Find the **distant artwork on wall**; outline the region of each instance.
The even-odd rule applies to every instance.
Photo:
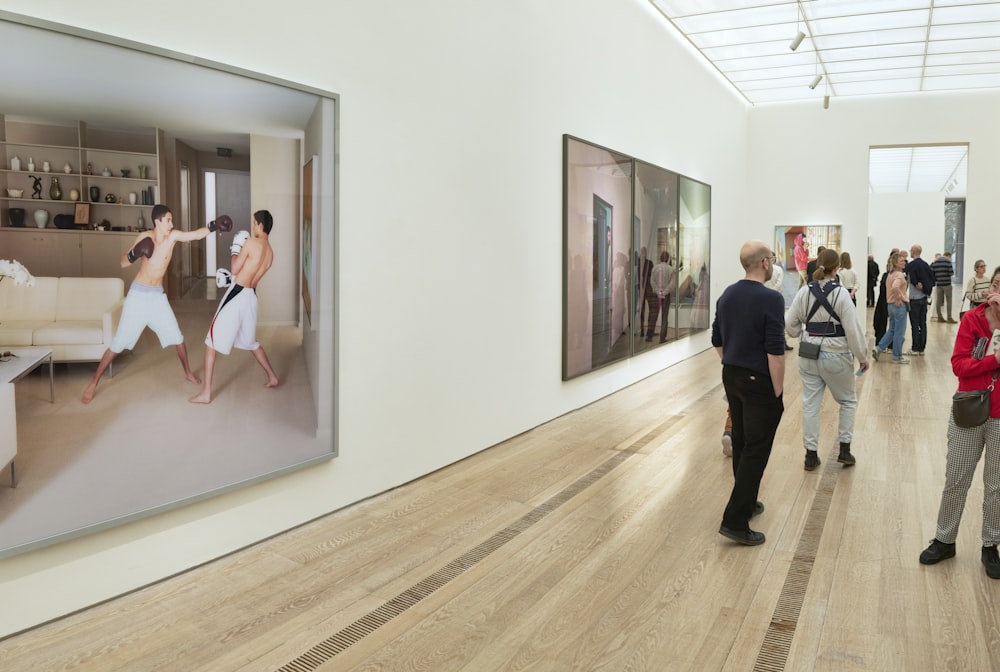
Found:
[[[816,258],[817,250],[820,246],[842,251],[841,225],[817,225],[815,226],[775,226],[774,247],[777,263],[784,271],[782,291],[788,306],[797,291],[807,281],[806,272],[808,262]]]
[[[616,151],[565,135],[563,168],[564,226],[563,377],[564,381],[680,338],[708,327],[710,224],[710,186]]]

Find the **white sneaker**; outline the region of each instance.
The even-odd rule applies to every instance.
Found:
[[[722,435],[721,444],[722,442],[722,451],[725,456],[730,457],[732,456],[732,438],[730,433],[727,432]]]
[[[893,357],[893,363],[898,364],[910,364],[910,360],[905,358],[906,357],[901,357],[897,359]]]

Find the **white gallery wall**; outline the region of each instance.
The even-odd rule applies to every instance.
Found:
[[[727,273],[713,274],[713,283],[739,275],[732,240],[744,236],[746,214],[747,108],[671,31],[645,0],[512,0],[505,2],[429,0],[407,3],[289,0],[277,11],[249,11],[246,2],[177,0],[168,4],[97,0],[84,6],[9,0],[4,10],[160,47],[337,93],[339,115],[336,334],[338,366],[338,458],[315,467],[86,537],[0,560],[0,600],[17,608],[0,610],[0,637],[196,565],[439,468],[624,387],[709,346],[704,333],[565,383],[561,381],[562,277],[562,134],[569,133],[713,185],[713,259],[726,258]]]
[[[935,252],[940,253],[944,251],[944,193],[895,193],[871,194],[869,200],[870,241],[872,253],[883,271],[891,249],[896,248],[909,250],[913,244],[919,244],[923,249],[922,258],[929,263],[933,262]]]
[[[972,260],[982,256],[991,265],[1000,262],[1000,240],[995,233],[997,214],[1000,210],[1000,168],[994,158],[1000,154],[1000,133],[995,122],[1000,111],[1000,91],[928,94],[924,96],[888,96],[863,99],[834,99],[825,111],[818,102],[758,106],[750,112],[748,164],[748,212],[756,235],[767,235],[776,226],[823,224],[843,226],[844,247],[856,262],[867,255],[870,232],[874,241],[885,240],[887,223],[899,217],[880,208],[880,216],[869,231],[868,151],[870,146],[969,143],[968,184],[965,243],[980,252],[966,259],[965,277],[970,277]],[[909,234],[893,239],[888,248],[872,250],[881,269],[889,247],[922,243],[931,260],[943,243],[943,210],[939,235],[920,232],[921,241]]]

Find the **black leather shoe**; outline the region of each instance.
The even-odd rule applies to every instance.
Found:
[[[722,525],[719,530],[720,534],[740,544],[751,546],[759,545],[765,543],[765,536],[763,533],[754,531],[749,529],[745,530],[734,530]]]
[[[844,464],[845,467],[849,467],[856,464],[856,460],[852,453],[848,450],[840,452],[837,461],[840,463]]]
[[[750,517],[753,517],[759,515],[763,513],[765,509],[764,503],[758,500],[755,505],[753,512]]]
[[[816,451],[807,450],[804,463],[804,469],[807,471],[812,471],[822,463]]]
[[[1000,555],[998,555],[997,545],[983,547],[981,556],[987,576],[993,579],[1000,579]]]
[[[928,547],[920,554],[919,558],[920,564],[930,565],[935,564],[943,560],[955,557],[955,543],[946,543],[933,539]],[[984,547],[983,555],[985,563],[986,551]],[[996,552],[994,546],[994,556]]]

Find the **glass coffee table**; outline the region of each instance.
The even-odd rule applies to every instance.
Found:
[[[14,396],[14,383],[20,380],[44,363],[49,362],[50,403],[54,403],[54,381],[52,349],[37,347],[25,347],[21,348],[0,349],[0,417],[3,421],[0,425],[0,468],[10,464],[11,487],[16,487],[16,478],[15,461],[17,450],[16,425],[16,414]]]

